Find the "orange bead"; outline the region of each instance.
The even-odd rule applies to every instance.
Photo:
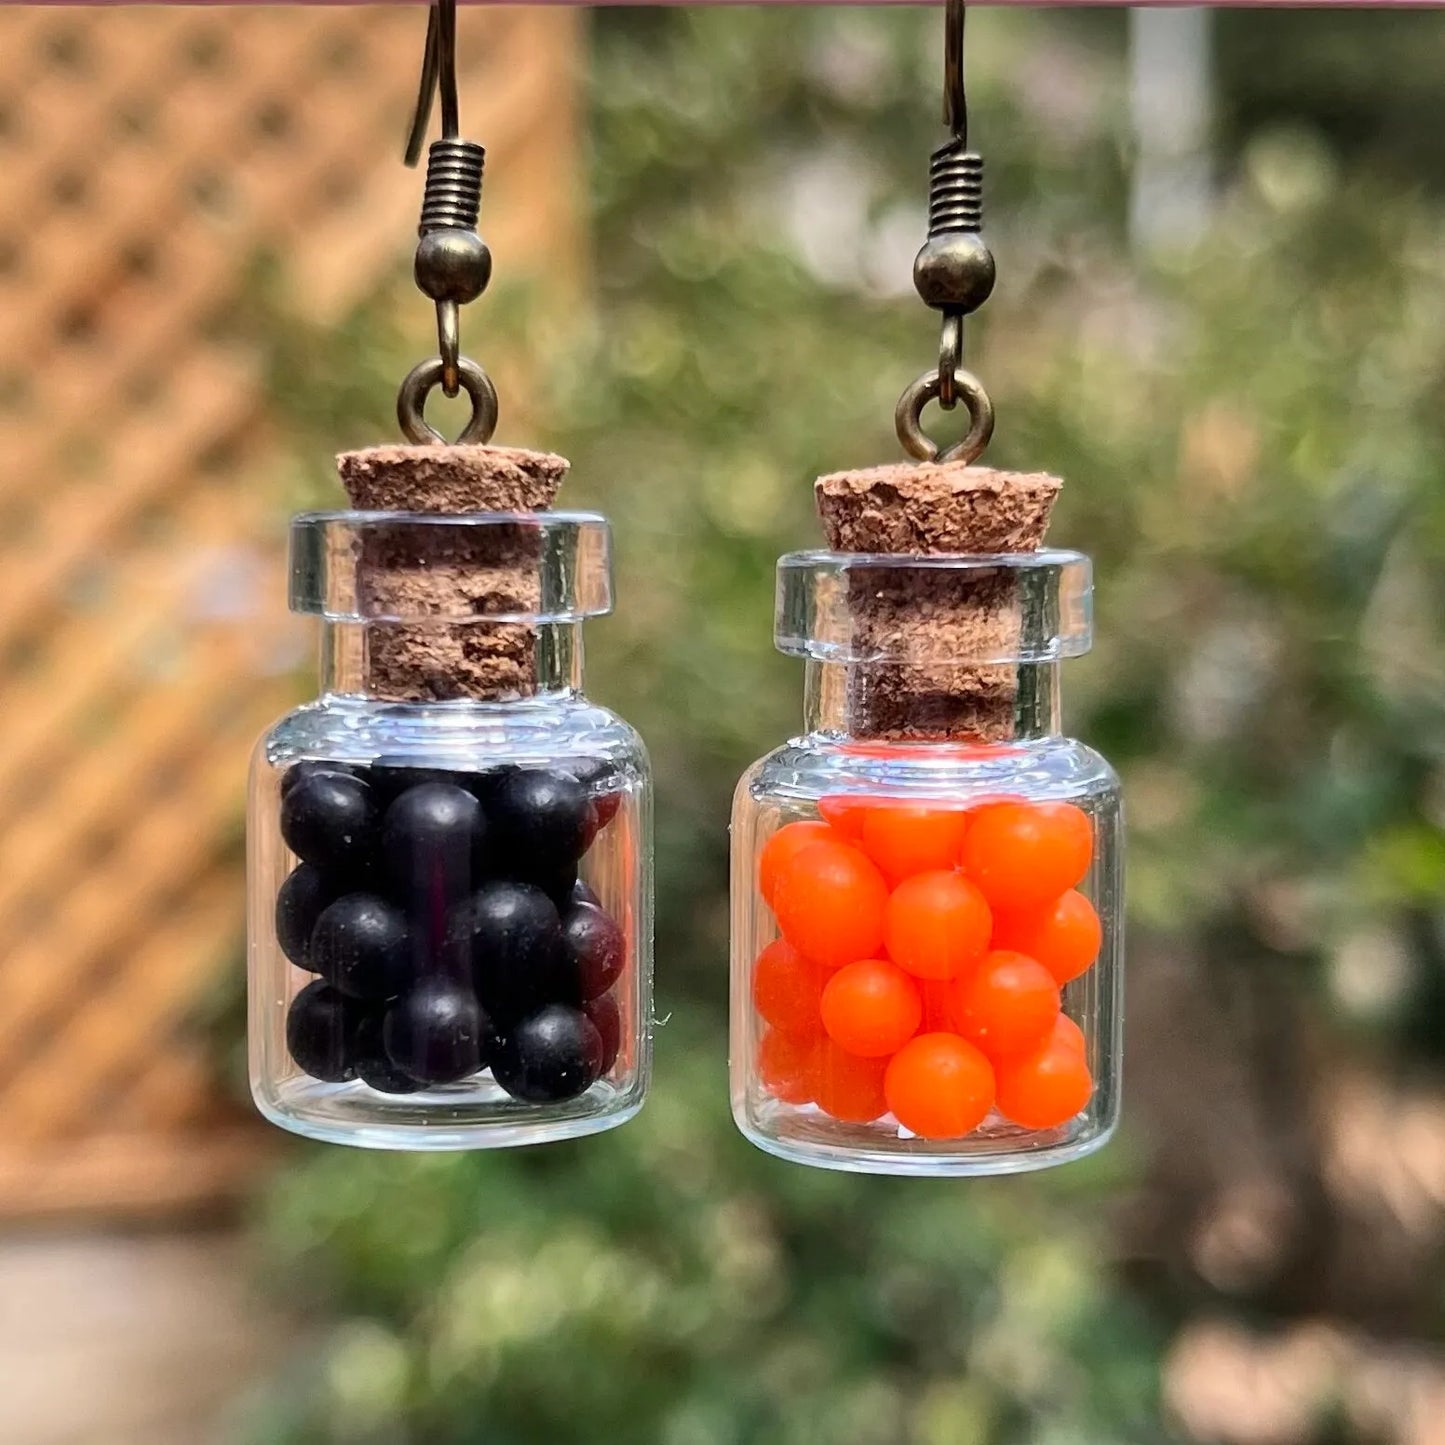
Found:
[[[820,966],[805,958],[784,940],[778,939],[766,946],[755,961],[752,978],[752,996],[756,1011],[768,1023],[787,1032],[817,1034],[821,1026],[820,1003],[825,973]]]
[[[877,955],[883,939],[883,918],[889,895],[881,873],[861,851],[843,842],[814,842],[797,853],[780,873],[773,906],[782,934],[799,952],[829,968]]]
[[[986,954],[976,969],[970,970],[951,985],[950,1015],[958,1033],[992,1058],[1018,1055],[1040,1045],[1051,1033],[1060,1014],[1060,990],[1051,973],[1035,960],[1017,952],[996,951]]]
[[[1027,805],[1028,800],[1020,795],[1012,794],[992,794],[975,797],[968,803],[967,810],[970,820],[975,820],[986,810],[1005,805]]]
[[[920,1032],[955,1032],[951,1017],[951,980],[920,980],[923,1003],[923,1017],[920,1027]]]
[[[1087,1056],[1087,1040],[1080,1026],[1065,1014],[1061,1014],[1055,1024],[1052,1041],[1057,1044],[1065,1045],[1077,1051],[1081,1057]]]
[[[994,1101],[995,1085],[993,1069],[985,1056],[973,1045],[951,1033],[933,1033],[916,1036],[893,1056],[887,1067],[883,1088],[889,1109],[903,1127],[925,1139],[960,1138],[972,1132],[984,1121]]]
[[[1056,1034],[1041,1048],[1001,1065],[998,1074],[997,1101],[1000,1111],[1014,1123],[1029,1129],[1054,1128],[1072,1119],[1086,1106],[1093,1092],[1093,1083],[1084,1054],[1067,1039]]]
[[[863,960],[846,965],[831,976],[822,992],[821,1015],[825,1031],[846,1052],[868,1058],[891,1054],[915,1034],[921,1022],[923,1009],[919,987],[916,981],[894,963],[880,960]]]
[[[894,885],[915,874],[931,871],[951,869],[958,863],[968,822],[968,814],[961,810],[900,803],[886,803],[868,808],[863,815],[860,842],[865,852],[879,867],[890,884]]]
[[[844,840],[855,843],[860,840],[865,817],[872,804],[868,799],[845,795],[820,798],[818,805],[820,815]]]
[[[988,905],[979,890],[958,872],[936,871],[917,875],[902,882],[888,900],[885,922],[885,939],[889,957],[906,971],[925,979],[953,978],[985,951],[992,926]]]
[[[759,889],[765,901],[772,905],[781,874],[796,855],[806,847],[814,843],[831,839],[834,835],[826,823],[810,820],[790,823],[779,829],[770,836],[760,851],[758,865],[758,879]]]
[[[883,1058],[865,1058],[845,1052],[830,1040],[825,1039],[816,1055],[812,1097],[823,1111],[841,1122],[869,1123],[888,1111],[883,1084],[887,1061]]]
[[[1070,803],[1000,803],[975,810],[962,847],[963,867],[993,908],[1003,912],[1036,909],[1075,886],[1084,878],[1092,858],[1093,842],[1092,824],[1084,811]]]
[[[1083,974],[1096,961],[1102,942],[1102,929],[1097,913],[1087,897],[1071,889],[1036,912],[994,914],[993,947],[1015,950],[1034,958],[1047,967],[1061,986]]]
[[[816,1036],[801,1036],[770,1028],[758,1043],[756,1062],[758,1076],[767,1092],[784,1103],[805,1104],[812,1100],[820,1038]]]

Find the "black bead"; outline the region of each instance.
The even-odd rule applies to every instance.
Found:
[[[436,1084],[456,1081],[481,1070],[485,1061],[485,1050],[490,1031],[488,1021],[471,990],[442,980],[423,983],[392,1005],[385,1015],[383,1039],[388,1060],[407,1075],[425,1083]]]
[[[575,863],[584,852],[595,817],[586,793],[577,780],[563,772],[537,769],[519,769],[504,776],[489,792],[488,816],[494,830],[494,854],[510,876],[548,880]]]
[[[353,1078],[352,1041],[357,1013],[355,1005],[327,983],[317,979],[301,990],[292,1001],[286,1017],[286,1042],[288,1053],[299,1068],[309,1075],[325,1082],[337,1083]]]
[[[621,1041],[621,1011],[614,994],[608,993],[590,1000],[584,1006],[584,1012],[597,1030],[602,1041],[602,1060],[598,1075],[606,1075],[613,1067],[620,1051]]]
[[[300,780],[283,799],[280,812],[281,835],[296,855],[336,876],[362,881],[373,863],[378,833],[378,814],[371,788],[359,778],[333,771],[317,771]]]
[[[466,775],[465,785],[483,805],[484,810],[489,810],[498,790],[514,775],[522,770],[513,765],[506,765]]]
[[[526,883],[500,881],[483,885],[456,916],[455,929],[467,941],[476,991],[484,1007],[497,1017],[512,1019],[550,1002],[581,1002],[576,970],[563,944],[561,921],[555,904],[541,889]]]
[[[601,1076],[604,1049],[599,1031],[581,1010],[563,1005],[550,1005],[518,1022],[498,1042],[492,1070],[497,1082],[513,1097],[531,1103],[555,1102],[579,1096]]]
[[[334,773],[346,776],[361,777],[361,770],[357,765],[321,760],[307,760],[293,764],[285,770],[281,778],[279,791],[282,798],[286,797],[295,786],[305,779],[319,773]]]
[[[415,1093],[426,1086],[397,1067],[386,1054],[382,1036],[384,1013],[373,1010],[364,1014],[356,1028],[353,1049],[355,1073],[362,1082],[378,1092],[397,1095]]]
[[[288,959],[299,967],[314,971],[310,958],[310,943],[313,930],[321,913],[336,896],[321,870],[309,863],[300,863],[286,878],[278,891],[275,909],[275,929],[278,944]]]
[[[325,907],[317,921],[310,944],[312,967],[342,992],[361,999],[380,1000],[395,996],[405,988],[410,976],[410,949],[407,925],[401,912],[383,899],[369,893],[350,893]]]
[[[588,903],[578,903],[569,908],[562,925],[564,942],[573,961],[584,1000],[596,998],[606,992],[621,975],[625,962],[626,946],[622,931],[612,918],[599,907]]]
[[[448,907],[470,889],[484,856],[487,826],[482,807],[473,794],[454,784],[428,782],[402,792],[386,810],[382,831],[382,850],[388,880],[400,898],[433,906],[439,896]]]
[[[614,764],[601,758],[568,763],[564,770],[574,777],[589,795],[594,813],[588,847],[595,835],[610,823],[617,813],[622,802],[624,783]]]
[[[615,772],[614,765],[605,759],[593,758],[591,759],[570,759],[559,765],[560,770],[570,775],[589,792],[598,791]]]
[[[575,889],[577,885],[577,869],[575,864],[571,864],[542,876],[536,876],[527,880],[546,894],[561,913],[571,906]]]
[[[469,788],[473,775],[465,772],[429,767],[417,767],[381,761],[370,766],[366,772],[367,779],[375,790],[383,808],[409,789],[432,783]]]
[[[561,920],[556,906],[539,887],[525,883],[503,880],[485,884],[471,897],[464,918],[475,964],[511,972],[532,972],[552,965],[561,943]]]

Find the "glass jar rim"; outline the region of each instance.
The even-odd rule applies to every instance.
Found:
[[[785,654],[829,663],[937,666],[950,663],[992,665],[1050,662],[1086,654],[1092,643],[1092,563],[1078,551],[1050,548],[1028,553],[914,555],[806,550],[783,555],[777,565],[775,644]],[[942,616],[953,625],[923,625]],[[907,616],[914,606],[919,610],[916,626]]]
[[[440,624],[487,623],[571,624],[612,610],[610,524],[600,513],[582,511],[441,513],[336,510],[305,512],[291,518],[288,597],[292,611],[335,622]],[[442,566],[474,565],[487,571],[476,588],[467,588],[458,576],[448,585]],[[409,574],[420,586],[386,584]]]

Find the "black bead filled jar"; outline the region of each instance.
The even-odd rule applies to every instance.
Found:
[[[650,780],[644,747],[631,727],[581,694],[581,621],[610,609],[607,524],[598,516],[558,513],[469,515],[344,513],[302,515],[293,525],[291,607],[323,618],[322,696],[285,717],[264,737],[254,760],[249,804],[251,1079],[258,1108],[276,1124],[311,1137],[371,1147],[427,1150],[502,1146],[584,1135],[623,1122],[641,1107],[650,1068],[651,916]]]

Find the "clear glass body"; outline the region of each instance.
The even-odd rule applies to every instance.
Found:
[[[253,1097],[270,1121],[311,1138],[376,1148],[427,1150],[509,1146],[584,1135],[622,1123],[641,1108],[651,1069],[651,785],[645,749],[632,728],[581,692],[580,616],[606,609],[605,524],[594,518],[544,517],[527,522],[547,534],[536,563],[548,575],[530,610],[506,613],[536,640],[526,694],[499,700],[400,701],[372,695],[368,680],[376,633],[400,620],[393,605],[371,601],[346,576],[363,550],[347,541],[368,519],[351,516],[299,519],[293,537],[293,606],[323,616],[322,696],[284,717],[262,739],[253,758],[248,811],[249,1039]],[[416,526],[486,526],[486,518],[416,520]]]
[[[821,554],[783,559],[778,645],[807,657],[806,732],[754,764],[737,787],[732,818],[731,1093],[737,1126],[759,1148],[795,1162],[858,1172],[949,1176],[1019,1172],[1077,1159],[1102,1146],[1118,1123],[1121,1085],[1122,905],[1120,802],[1116,776],[1100,755],[1059,733],[1058,660],[1088,645],[1087,563],[1057,552],[1032,558],[935,560],[934,566],[1017,568],[1024,628],[986,661],[1007,664],[1016,683],[1006,741],[855,737],[849,701],[880,687],[908,690],[908,669],[939,664],[924,638],[862,648],[825,592],[869,560]],[[910,559],[876,559],[878,566],[907,568]]]

